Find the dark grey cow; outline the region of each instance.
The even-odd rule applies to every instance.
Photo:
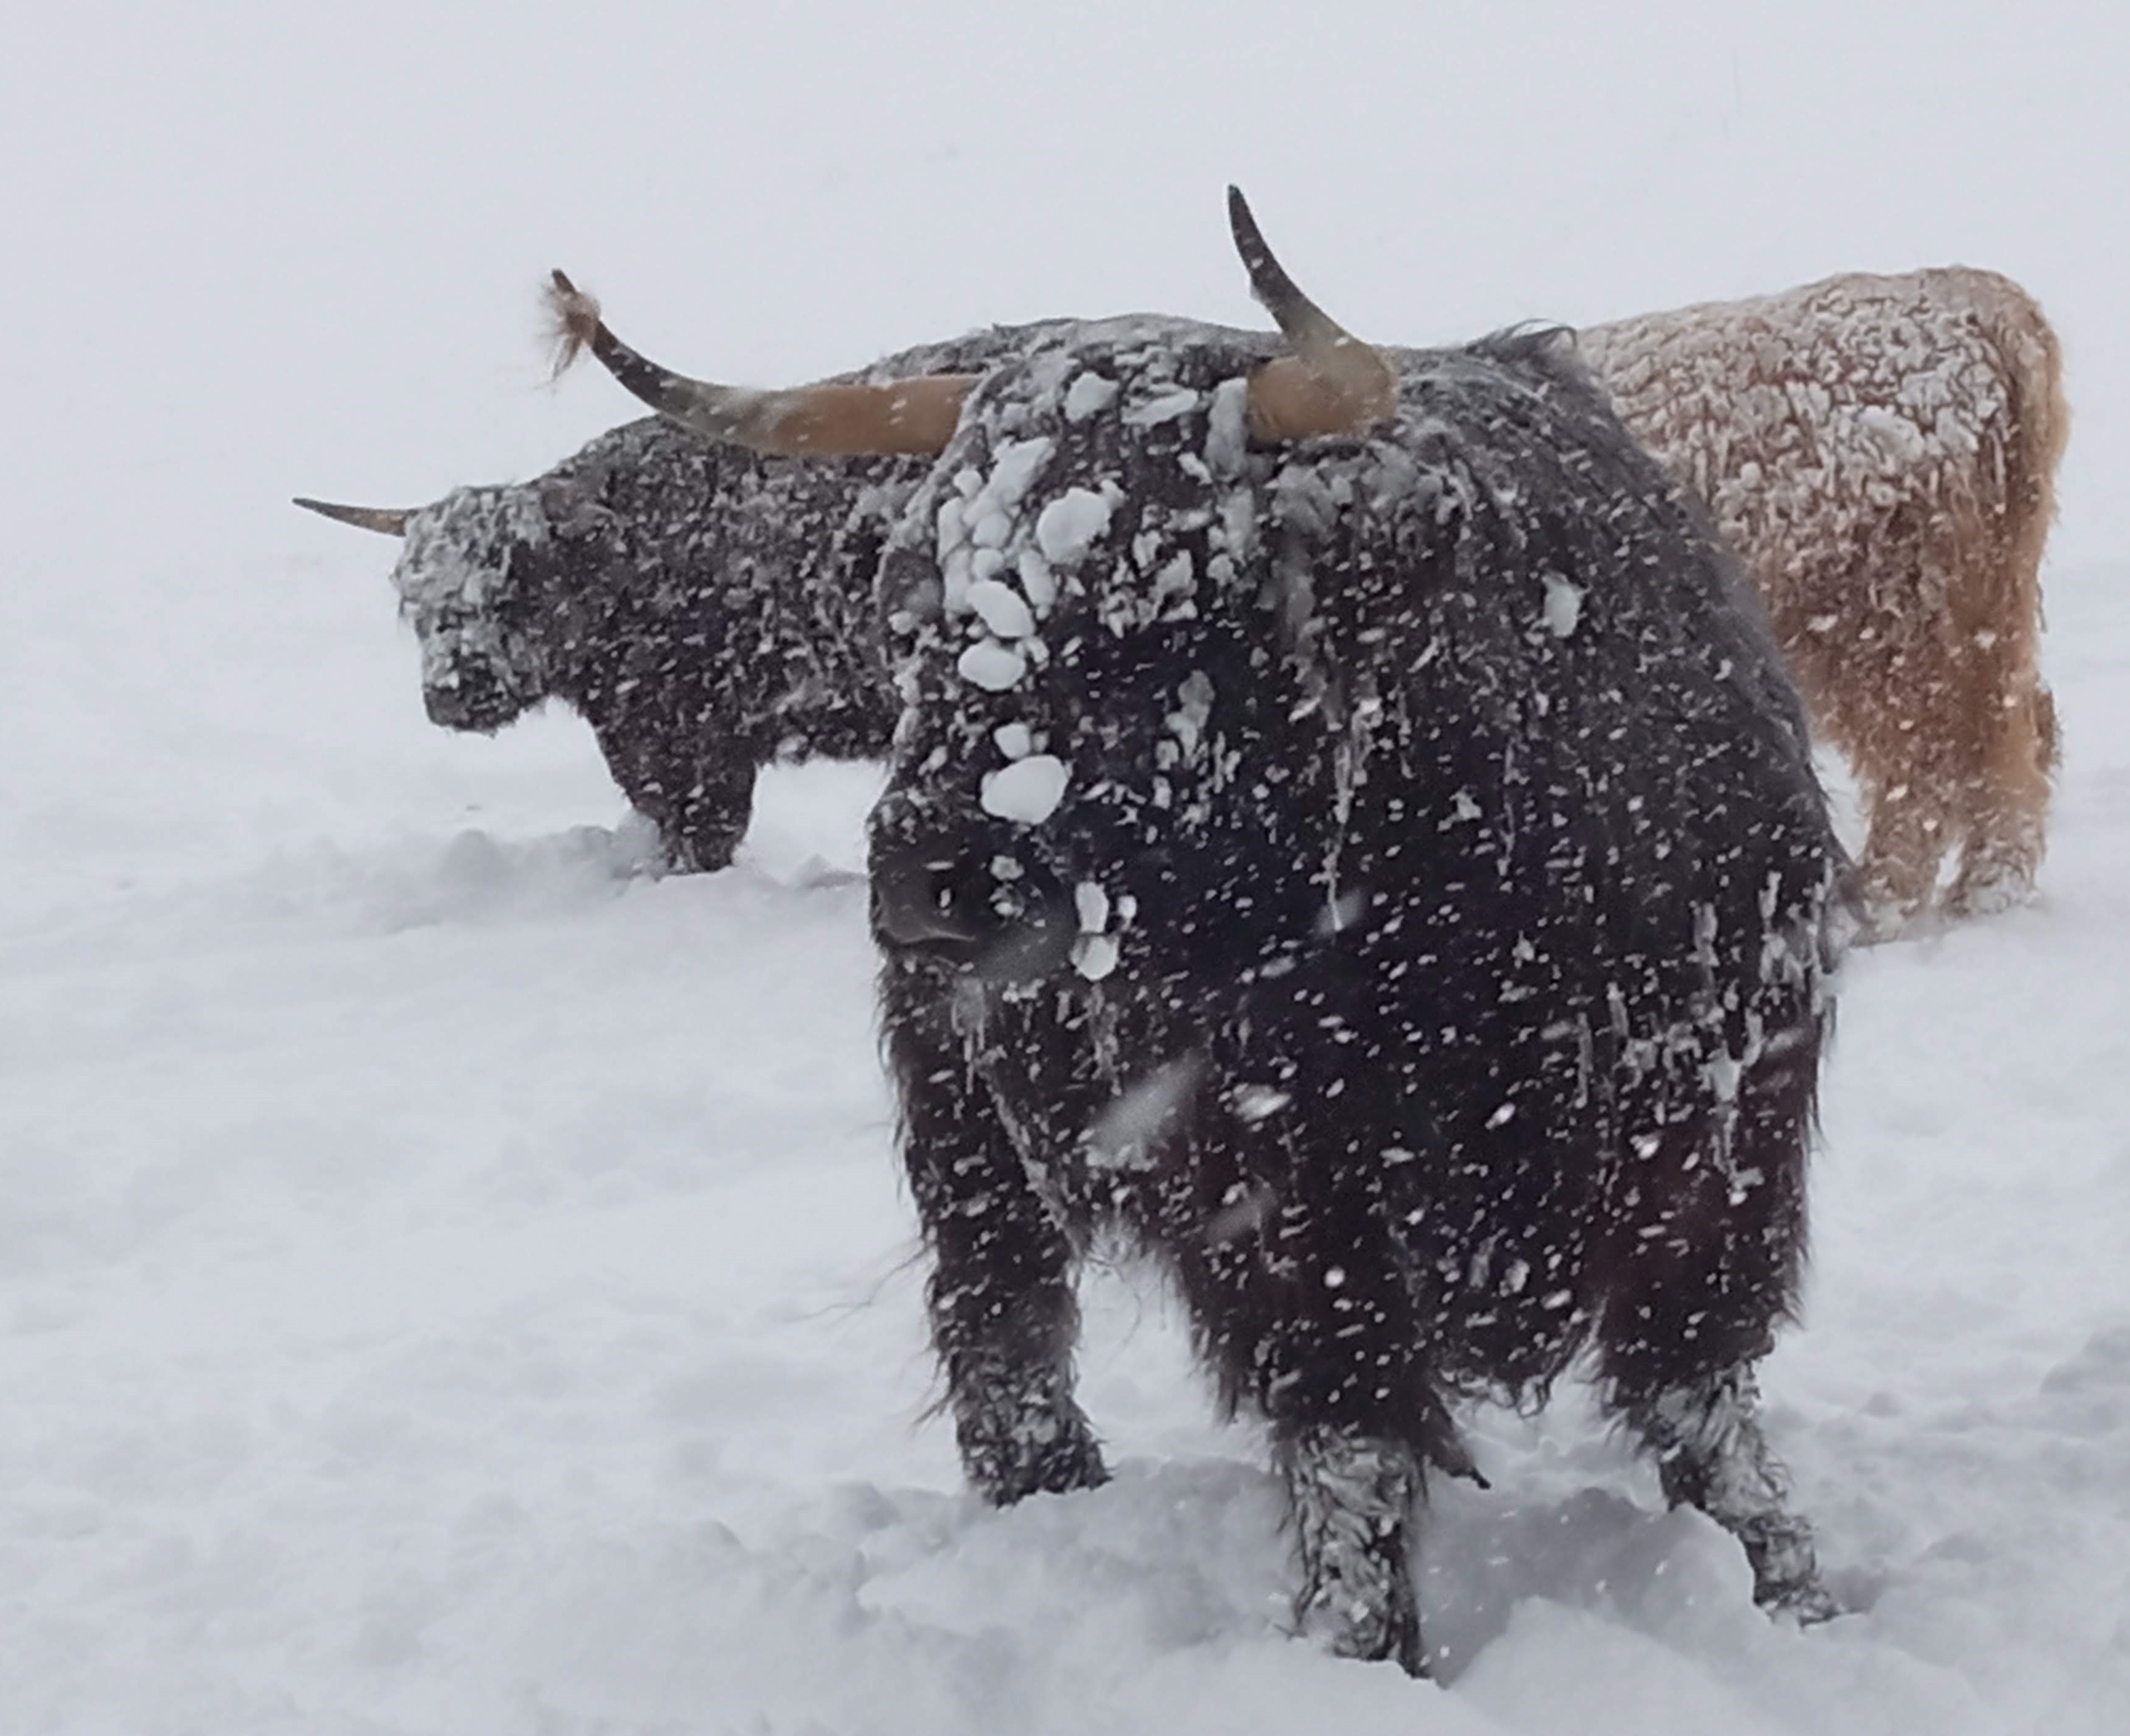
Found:
[[[880,758],[895,720],[872,604],[872,575],[886,536],[929,461],[891,454],[801,461],[715,444],[653,417],[612,431],[530,482],[456,489],[431,505],[401,513],[301,502],[344,521],[404,536],[392,579],[421,646],[423,702],[432,721],[451,729],[493,733],[547,700],[565,702],[589,721],[611,772],[629,802],[656,825],[667,865],[679,871],[724,868],[746,830],[757,769],[778,758]],[[996,328],[885,359],[891,375],[986,366],[1043,328]]]

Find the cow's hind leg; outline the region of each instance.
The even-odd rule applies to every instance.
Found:
[[[1920,764],[1909,766],[1897,777],[1882,778],[1864,772],[1862,777],[1870,820],[1860,863],[1859,887],[1860,902],[1871,937],[1883,940],[1896,935],[1931,902],[1948,840],[1949,824],[1959,812],[1959,803],[1930,769]]]
[[[1791,1027],[1741,1072],[1734,1102],[1698,1121],[1674,1122],[1637,1142],[1628,1190],[1639,1204],[1621,1216],[1620,1240],[1608,1250],[1607,1300],[1597,1333],[1606,1403],[1655,1457],[1667,1499],[1698,1507],[1740,1539],[1753,1570],[1756,1603],[1812,1620],[1836,1613],[1819,1579],[1810,1524],[1788,1508],[1788,1480],[1762,1432],[1755,1369],[1792,1308],[1805,1239],[1804,1169],[1822,1026],[1817,1017],[1799,1006]]]
[[[885,1005],[888,1056],[903,1102],[903,1156],[934,1266],[927,1292],[931,1324],[965,1472],[973,1489],[1000,1505],[1038,1492],[1060,1492],[1097,1485],[1106,1477],[1098,1441],[1073,1395],[1073,1356],[1078,1327],[1072,1246],[1057,1219],[1035,1193],[1020,1155],[941,1001],[902,994],[922,979],[891,964]]]
[[[1975,703],[1985,714],[1990,733],[1967,790],[1968,833],[1963,859],[1946,897],[1946,909],[1954,916],[1987,915],[2012,907],[2030,896],[2046,847],[2046,819],[2057,752],[2054,705],[2049,691],[2037,681],[2025,691],[1986,691]]]

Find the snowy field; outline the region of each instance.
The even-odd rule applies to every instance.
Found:
[[[1593,37],[1569,8],[1513,5],[1421,30],[1422,7],[1323,9],[1364,39],[1307,82],[1346,132],[1278,131],[1294,15],[1220,7],[1214,55],[1187,22],[1093,4],[999,22],[985,9],[795,7],[781,24],[687,7],[456,7],[319,15],[213,0],[192,9],[47,8],[0,76],[14,333],[0,365],[16,443],[0,472],[0,1736],[1008,1736],[1008,1733],[2095,1733],[2130,1730],[2130,352],[2118,331],[2125,40],[2075,7],[2037,7],[2005,41],[1979,8],[1747,8],[1720,32],[1660,6]],[[1093,1275],[1084,1391],[1118,1473],[1106,1490],[990,1513],[962,1494],[922,1336],[920,1280],[874,1045],[859,833],[873,774],[833,766],[772,775],[741,862],[719,875],[654,881],[581,724],[550,714],[490,742],[431,729],[384,580],[389,548],[289,511],[299,490],[397,503],[539,468],[628,410],[595,375],[537,395],[530,289],[549,264],[582,270],[654,353],[761,380],[798,377],[984,319],[1140,306],[1249,321],[1216,198],[1234,177],[1311,289],[1369,335],[1425,342],[1540,313],[1593,318],[1859,268],[1966,260],[2027,281],[2065,332],[2075,414],[2044,653],[2066,747],[2042,897],[2026,910],[1855,956],[1827,1082],[1808,1317],[1766,1368],[1771,1425],[1849,1616],[1805,1633],[1758,1615],[1741,1552],[1602,1433],[1570,1389],[1540,1418],[1478,1412],[1471,1434],[1492,1490],[1445,1489],[1430,1525],[1422,1598],[1441,1682],[1322,1657],[1281,1632],[1292,1575],[1258,1440],[1215,1425],[1170,1304],[1141,1273]],[[1446,177],[1443,222],[1385,222]]]

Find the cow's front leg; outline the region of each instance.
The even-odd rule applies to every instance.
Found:
[[[1811,1525],[1789,1508],[1788,1477],[1765,1440],[1760,1418],[1757,1386],[1750,1365],[1741,1365],[1715,1375],[1661,1390],[1645,1398],[1616,1401],[1624,1419],[1655,1458],[1664,1495],[1672,1504],[1697,1506],[1740,1539],[1754,1574],[1755,1601],[1765,1609],[1809,1623],[1829,1619],[1841,1611],[1821,1581]]]
[[[1100,1485],[1106,1475],[1096,1434],[1073,1396],[1073,1356],[1078,1327],[1072,1249],[1063,1228],[1034,1191],[1018,1151],[939,999],[926,997],[919,973],[891,964],[885,1008],[889,1059],[902,1102],[902,1154],[934,1265],[927,1290],[933,1339],[943,1369],[964,1470],[972,1487],[995,1504]]]
[[[1423,1466],[1409,1445],[1319,1423],[1286,1433],[1277,1442],[1277,1460],[1284,1480],[1301,1577],[1297,1604],[1297,1626],[1341,1656],[1371,1660],[1392,1659],[1415,1676],[1427,1674],[1411,1561],[1413,1528],[1423,1494]]]
[[[1367,1204],[1292,1192],[1283,1205],[1269,1188],[1254,1196],[1247,1181],[1209,1193],[1210,1219],[1199,1234],[1174,1233],[1179,1276],[1225,1397],[1268,1419],[1297,1560],[1297,1627],[1340,1657],[1393,1661],[1416,1676],[1428,1673],[1412,1568],[1428,1465],[1469,1471],[1469,1461],[1429,1373],[1418,1322],[1388,1238]]]
[[[646,773],[631,798],[657,822],[670,866],[676,873],[715,872],[729,866],[749,826],[757,768],[752,757],[735,743],[720,742],[717,751],[661,771]]]
[[[706,714],[685,731],[663,716],[618,709],[601,717],[595,733],[610,772],[633,807],[656,825],[668,869],[677,873],[716,872],[729,866],[749,825],[757,768],[754,754]]]

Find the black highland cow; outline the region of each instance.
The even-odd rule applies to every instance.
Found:
[[[612,431],[530,482],[458,489],[428,506],[403,513],[299,502],[352,524],[405,536],[393,579],[422,647],[423,701],[432,721],[451,729],[492,734],[550,698],[568,704],[590,722],[610,771],[631,805],[655,824],[668,867],[681,871],[725,867],[747,829],[757,768],[777,758],[880,758],[895,716],[872,602],[872,576],[885,537],[929,466],[925,458],[895,454],[802,460],[716,445],[654,417]],[[996,328],[886,358],[879,369],[891,377],[988,365],[1045,328]]]
[[[557,303],[566,326],[642,395],[699,433],[786,450],[850,451],[924,402],[941,454],[891,538],[880,574],[903,711],[871,840],[886,1050],[902,1106],[901,1150],[934,1263],[928,1300],[965,1468],[994,1501],[1100,1482],[1100,1447],[1072,1394],[1076,1267],[1100,1235],[1120,1233],[1173,1275],[1226,1402],[1266,1420],[1287,1485],[1301,1567],[1299,1620],[1343,1652],[1426,1670],[1410,1557],[1427,1471],[1471,1472],[1453,1415],[1464,1398],[1532,1399],[1586,1351],[1608,1407],[1654,1456],[1669,1498],[1699,1505],[1741,1539],[1763,1604],[1811,1618],[1832,1610],[1758,1422],[1755,1369],[1793,1307],[1805,1243],[1805,1172],[1846,871],[1811,765],[1803,717],[1733,560],[1611,412],[1560,333],[1518,334],[1388,362],[1331,323],[1279,271],[1236,200],[1237,242],[1295,353],[1266,338],[1144,320],[1055,328],[976,381],[907,383],[876,400],[740,393],[667,375],[618,342],[582,297]]]
[[[902,1107],[902,1152],[934,1262],[929,1308],[966,1468],[993,1500],[1099,1482],[1101,1456],[1072,1393],[1075,1267],[1100,1232],[1119,1230],[1173,1273],[1225,1401],[1267,1420],[1288,1489],[1301,1565],[1301,1619],[1344,1652],[1426,1668],[1408,1555],[1426,1470],[1469,1471],[1451,1407],[1467,1395],[1534,1396],[1587,1347],[1608,1407],[1655,1456],[1669,1497],[1701,1506],[1741,1538],[1762,1603],[1813,1616],[1832,1609],[1757,1420],[1754,1369],[1793,1306],[1805,1240],[1805,1175],[1842,862],[1811,766],[1804,720],[1739,573],[1551,334],[1512,336],[1406,362],[1392,420],[1378,433],[1276,455],[1244,442],[1240,389],[1263,347],[1092,328],[988,376],[898,533],[882,571],[907,706],[871,836],[886,1044]]]

